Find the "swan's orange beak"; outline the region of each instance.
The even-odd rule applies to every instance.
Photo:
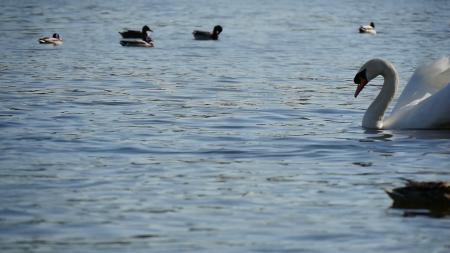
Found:
[[[366,71],[364,68],[364,70],[358,73],[354,78],[354,83],[358,85],[354,95],[355,99],[362,90],[368,82],[366,75]]]

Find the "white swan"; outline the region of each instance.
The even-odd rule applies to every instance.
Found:
[[[416,70],[400,96],[397,103],[389,117],[383,120],[383,116],[397,89],[399,81],[397,72],[393,65],[385,60],[377,59],[370,60],[364,64],[354,78],[354,82],[358,85],[355,94],[355,98],[369,81],[380,75],[384,76],[384,83],[379,94],[366,111],[363,120],[362,127],[372,129],[450,129],[450,57],[444,57],[429,64],[420,67]]]

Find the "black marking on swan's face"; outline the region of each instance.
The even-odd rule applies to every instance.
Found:
[[[366,71],[366,69],[363,69],[363,70],[357,73],[354,78],[354,83],[356,84],[360,84],[362,79],[363,79],[367,80]]]
[[[356,98],[368,82],[367,74],[366,73],[366,69],[363,69],[363,70],[357,73],[354,78],[354,83],[358,85],[354,95]]]

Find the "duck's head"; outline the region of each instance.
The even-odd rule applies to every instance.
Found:
[[[60,39],[60,35],[58,33],[54,33],[52,36],[53,38]]]
[[[147,31],[153,32],[146,24],[144,27],[143,25],[142,32],[144,33],[149,32]]]
[[[213,30],[213,34],[219,35],[222,31],[223,29],[220,25],[216,25]]]
[[[375,28],[375,26],[374,22],[371,22],[370,25],[371,27]]]

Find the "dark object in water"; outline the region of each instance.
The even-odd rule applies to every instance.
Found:
[[[443,182],[445,181],[437,182],[420,182],[409,180],[407,180],[406,186],[389,190],[385,190],[388,195],[394,201],[392,207],[395,208],[424,209],[435,210],[450,211],[450,182]]]
[[[218,35],[222,32],[223,28],[219,25],[216,25],[214,28],[212,33],[207,31],[202,31],[194,30],[193,33],[194,39],[199,40],[218,40]]]
[[[129,30],[122,32],[118,32],[121,34],[122,38],[136,38],[141,39],[139,38],[147,37],[147,31],[154,32],[146,25],[142,27],[142,31],[130,30]]]

